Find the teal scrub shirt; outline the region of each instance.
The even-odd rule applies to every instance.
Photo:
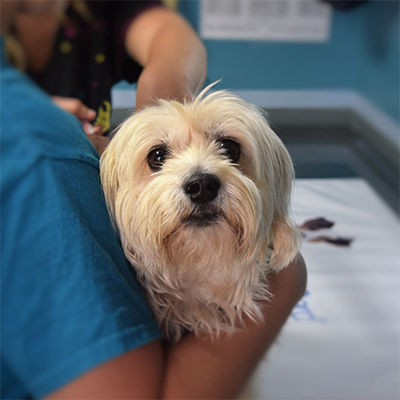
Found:
[[[1,106],[1,390],[1,399],[14,398],[41,397],[46,395],[91,369],[112,358],[160,337],[161,333],[143,297],[132,268],[126,261],[117,236],[111,226],[100,184],[98,156],[83,132],[77,119],[61,110],[27,78],[7,63],[4,57],[4,44],[1,39],[1,79],[0,84]]]

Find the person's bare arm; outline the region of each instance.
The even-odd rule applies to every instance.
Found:
[[[240,331],[229,337],[223,336],[218,340],[207,339],[199,340],[192,335],[187,337],[170,349],[167,357],[163,393],[163,398],[177,399],[190,398],[212,399],[233,398],[237,397],[253,371],[275,339],[294,306],[304,294],[306,283],[306,271],[303,259],[300,258],[278,274],[271,274],[271,290],[273,298],[266,306],[264,312],[265,321],[261,324],[247,321],[246,329]]]
[[[155,399],[160,398],[161,392],[161,384],[163,377],[163,357],[161,345],[158,340],[117,357],[93,369],[49,395],[48,399],[116,399]]]
[[[152,104],[155,99],[160,98],[182,101],[186,98],[191,98],[196,91],[200,89],[205,79],[207,67],[207,58],[204,46],[196,34],[187,22],[177,14],[167,9],[160,7],[156,7],[145,11],[133,20],[127,31],[125,38],[125,47],[130,56],[143,66],[143,70],[138,80],[137,89],[136,108],[139,109],[146,105]]]
[[[239,331],[231,336],[223,336],[216,340],[205,338],[198,339],[191,334],[165,351],[159,342],[154,342],[109,361],[78,378],[49,396],[54,399],[67,398],[71,399],[78,398],[154,398],[177,399],[200,398],[204,399],[233,398],[239,394],[255,367],[273,342],[293,308],[304,292],[306,284],[306,272],[304,261],[300,258],[278,274],[271,275],[271,291],[274,298],[265,306],[265,323],[257,324],[248,321],[246,329]]]

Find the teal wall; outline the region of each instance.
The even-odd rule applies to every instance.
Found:
[[[242,89],[289,89],[293,90],[322,89],[354,89],[396,121],[400,123],[399,102],[399,2],[390,0],[374,0],[350,11],[334,11],[329,42],[317,43],[205,40],[209,59],[208,83],[223,78],[219,88]],[[179,7],[181,12],[197,30],[199,26],[199,0],[180,0]]]

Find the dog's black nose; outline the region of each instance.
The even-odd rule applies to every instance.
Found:
[[[205,203],[214,200],[217,196],[221,185],[220,181],[216,175],[205,173],[196,173],[189,178],[184,185],[184,191],[190,198],[194,203]]]

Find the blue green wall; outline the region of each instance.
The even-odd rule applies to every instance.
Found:
[[[317,43],[205,40],[209,59],[208,82],[223,78],[219,87],[234,89],[289,89],[293,90],[324,89],[354,89],[399,123],[400,119],[399,110],[399,2],[390,0],[374,0],[350,11],[334,11],[329,42]],[[197,30],[199,26],[199,0],[180,0],[179,7],[181,12]]]

